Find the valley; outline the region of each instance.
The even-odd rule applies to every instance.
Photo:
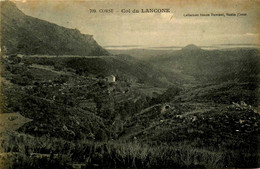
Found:
[[[91,35],[85,35],[76,30],[63,27],[25,15],[11,2],[1,2],[3,6],[1,13],[1,30],[2,38],[1,48],[6,50],[1,52],[1,98],[0,131],[0,166],[7,168],[69,168],[210,168],[259,168],[259,122],[260,116],[258,111],[259,101],[259,48],[236,48],[221,50],[205,50],[195,45],[188,45],[178,50],[151,50],[147,49],[121,50],[107,50],[98,45]],[[51,33],[45,32],[52,29]]]
[[[257,156],[259,117],[257,111],[258,89],[254,67],[244,67],[243,71],[251,71],[251,78],[241,72],[239,78],[228,79],[220,74],[216,74],[211,79],[212,71],[208,82],[196,76],[202,72],[190,71],[197,74],[187,74],[194,79],[183,81],[168,81],[166,72],[170,70],[157,71],[156,65],[152,63],[154,58],[146,62],[152,62],[143,65],[141,61],[130,56],[124,57],[117,56],[99,57],[66,57],[23,56],[22,58],[12,55],[3,60],[4,72],[2,76],[6,79],[3,85],[4,98],[2,102],[6,105],[3,113],[8,114],[14,112],[18,112],[23,116],[32,120],[23,125],[17,130],[6,130],[4,138],[19,137],[19,133],[25,133],[24,141],[14,142],[20,146],[25,146],[29,136],[34,138],[31,143],[35,142],[36,138],[40,140],[44,138],[52,145],[44,151],[36,147],[32,148],[28,145],[31,158],[37,160],[45,159],[37,156],[31,157],[32,153],[49,153],[62,154],[63,148],[51,150],[57,146],[53,139],[76,146],[75,143],[81,142],[82,146],[88,142],[85,148],[98,145],[104,148],[103,152],[116,151],[112,154],[122,158],[118,150],[127,145],[131,149],[123,151],[140,151],[137,146],[148,146],[143,157],[138,157],[138,153],[129,157],[134,158],[136,162],[121,162],[118,166],[132,166],[138,168],[161,165],[159,161],[153,164],[145,158],[154,158],[158,160],[156,156],[165,152],[165,159],[169,150],[174,154],[178,152],[184,153],[184,161],[180,162],[179,156],[164,162],[164,166],[173,166],[177,167],[192,166],[198,167],[205,166],[209,167],[218,166],[248,165],[248,158],[251,164],[257,164]],[[96,162],[90,161],[86,163],[83,156],[78,151],[71,147],[73,164],[77,163],[83,166],[113,166],[117,164],[100,163],[101,159],[114,157],[106,157],[101,152],[97,152],[103,157],[89,157]],[[174,74],[176,80],[186,76],[184,73]],[[115,76],[116,81],[109,81],[107,77],[111,75]],[[21,150],[7,148],[7,151],[17,152]],[[233,161],[240,159],[242,154],[244,160],[239,163]],[[106,150],[106,144],[110,145],[113,150]],[[200,161],[199,158],[205,158],[212,162]],[[224,162],[227,157],[233,160]],[[70,162],[66,161],[66,165],[70,166]],[[156,64],[166,64],[155,61]],[[158,151],[159,154],[150,154]],[[152,69],[147,65],[152,65]],[[165,149],[166,144],[169,148]]]

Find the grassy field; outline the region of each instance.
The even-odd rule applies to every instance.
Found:
[[[196,148],[185,144],[177,144],[173,146],[161,145],[153,146],[137,142],[122,142],[118,141],[98,142],[91,142],[83,139],[73,143],[65,140],[52,138],[42,137],[35,138],[13,132],[11,133],[4,133],[4,144],[2,144],[3,151],[0,155],[3,162],[10,166],[22,168],[33,168],[40,164],[44,164],[43,168],[53,167],[58,168],[62,167],[67,168],[71,168],[76,164],[80,164],[89,168],[103,167],[114,168],[123,168],[127,167],[134,168],[157,168],[196,167],[217,168],[226,167],[222,165],[232,166],[233,164],[224,162],[225,158],[234,158],[232,155],[226,156],[225,152],[219,151],[219,152]],[[9,161],[5,161],[8,157]]]

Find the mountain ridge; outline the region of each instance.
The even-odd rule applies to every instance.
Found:
[[[93,35],[83,34],[77,29],[71,29],[60,26],[59,25],[26,15],[16,7],[15,3],[9,1],[1,2],[1,46],[3,50],[6,54],[38,54],[61,55],[92,55],[96,56],[105,55],[109,55],[109,53],[103,48],[94,40]]]

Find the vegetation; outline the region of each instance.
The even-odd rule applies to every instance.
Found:
[[[241,83],[236,81],[219,83],[219,82],[197,85],[190,88],[173,86],[160,95],[153,98],[138,88],[137,82],[126,80],[127,76],[122,72],[117,71],[117,83],[110,83],[105,80],[108,71],[102,72],[97,63],[107,64],[108,59],[90,59],[90,65],[87,58],[80,58],[78,63],[76,58],[66,57],[53,58],[27,57],[20,59],[14,55],[3,60],[4,70],[4,113],[19,112],[24,116],[34,120],[23,125],[17,132],[4,132],[1,144],[4,155],[12,154],[9,163],[10,167],[33,168],[42,163],[44,167],[69,168],[78,166],[85,167],[97,167],[120,168],[129,167],[137,168],[174,167],[204,167],[208,168],[217,167],[256,167],[258,163],[258,137],[259,116],[256,112],[257,88],[256,82]],[[55,64],[59,64],[59,69],[56,68]],[[97,67],[89,68],[92,64]]]
[[[157,56],[162,52],[144,51],[146,55],[140,60],[128,55],[129,51],[125,54],[110,56],[99,56],[108,54],[105,50],[98,46],[91,36],[81,34],[76,30],[71,30],[43,21],[25,15],[10,2],[4,2],[1,18],[3,32],[2,41],[3,49],[1,83],[1,111],[5,116],[5,120],[0,122],[0,166],[7,168],[180,168],[224,168],[228,167],[251,168],[259,167],[259,115],[257,111],[258,103],[258,76],[259,72],[258,53],[256,49],[213,50],[208,52],[193,45],[186,47],[182,50],[164,52],[163,56]],[[112,75],[115,79],[109,80]]]
[[[44,168],[52,167],[53,168],[58,168],[62,167],[67,168],[72,168],[73,166],[72,162],[79,164],[83,168],[94,168],[98,167],[121,168],[129,167],[134,168],[151,168],[162,167],[167,168],[178,167],[203,167],[212,168],[234,166],[233,161],[226,160],[238,158],[235,153],[225,152],[219,151],[213,152],[203,149],[196,148],[183,144],[178,144],[174,146],[161,145],[153,146],[136,142],[121,142],[117,141],[99,142],[92,142],[85,140],[83,140],[72,143],[65,140],[47,137],[40,137],[34,138],[21,134],[13,133],[9,133],[3,137],[7,139],[1,142],[4,152],[13,152],[13,167],[18,166],[21,168],[33,168],[40,165]]]

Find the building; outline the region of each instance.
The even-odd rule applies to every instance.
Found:
[[[106,79],[108,82],[116,82],[116,77],[113,75],[109,75],[111,76],[107,76]]]

